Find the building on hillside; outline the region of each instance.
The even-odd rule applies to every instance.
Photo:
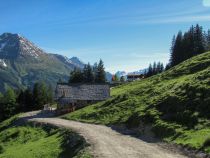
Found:
[[[127,77],[127,81],[132,81],[139,80],[144,78],[144,75],[142,74],[136,74],[132,73],[134,74],[128,74]]]
[[[59,110],[64,113],[66,112],[70,112],[74,111],[74,110],[85,106],[89,104],[96,103],[96,102],[105,100],[109,98],[110,96],[110,88],[108,84],[57,84],[55,94],[55,99],[58,103],[58,112]]]

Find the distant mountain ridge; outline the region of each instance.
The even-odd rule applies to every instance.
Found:
[[[0,92],[4,91],[8,86],[15,88],[22,88],[31,87],[35,82],[40,81],[44,81],[49,84],[55,87],[57,81],[61,79],[62,81],[67,82],[69,78],[70,73],[74,68],[78,68],[82,69],[85,64],[79,58],[75,57],[69,58],[65,56],[57,54],[51,54],[46,52],[24,37],[19,34],[3,33],[0,37]],[[109,72],[106,72],[106,77],[109,82],[112,76]]]
[[[128,75],[133,74],[139,75],[140,74],[145,74],[143,73],[147,72],[148,69],[146,68],[144,69],[143,69],[136,71],[130,72],[122,71],[118,71],[114,74],[117,75],[119,77]]]
[[[34,82],[39,81],[44,81],[54,86],[59,79],[67,81],[69,76],[70,71],[74,69],[75,67],[80,68],[84,68],[84,63],[80,61],[77,57],[68,58],[64,56],[56,54],[50,54],[46,52],[22,36],[18,34],[7,33],[3,33],[0,37],[0,91],[4,91],[7,86],[10,86],[16,88],[22,88],[32,86]]]

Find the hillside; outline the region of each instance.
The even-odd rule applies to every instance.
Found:
[[[15,116],[1,123],[0,124],[0,158],[19,158],[26,157],[35,158],[39,157],[52,158],[56,158],[60,157],[64,158],[68,158],[72,157],[77,158],[89,158],[91,157],[86,148],[88,146],[84,138],[73,132],[69,130],[61,129],[48,125],[36,126],[28,124],[20,126],[15,126],[14,122],[18,120],[17,116]]]
[[[114,124],[126,124],[128,128],[134,128],[141,127],[140,132],[143,132],[142,128],[151,127],[151,131],[157,136],[167,141],[188,146],[195,149],[204,150],[210,153],[210,106],[210,51],[187,60],[165,72],[141,81],[138,81],[122,85],[112,89],[112,96],[109,100],[98,103],[66,115],[63,118],[86,122],[97,123],[109,125]]]
[[[55,54],[51,54],[47,53],[43,50],[35,45],[27,39],[23,37],[18,34],[5,33],[0,36],[0,91],[4,91],[7,86],[11,86],[15,88],[21,88],[33,85],[37,81],[41,80],[53,85],[57,82],[60,78],[65,81],[68,79],[70,71],[77,67],[82,68],[84,65],[78,58],[74,57],[70,59],[64,56]]]

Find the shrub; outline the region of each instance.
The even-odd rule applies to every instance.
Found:
[[[203,144],[204,149],[206,147],[210,147],[210,136],[208,137],[207,137]]]
[[[161,138],[168,137],[166,136],[171,136],[175,134],[176,134],[176,128],[178,128],[178,125],[172,124],[170,124],[161,120],[157,120],[155,124],[153,126],[152,130],[156,135],[157,136]]]
[[[0,154],[4,152],[4,147],[3,149],[2,145],[0,145]]]
[[[127,121],[126,122],[126,127],[129,128],[134,128],[139,126],[140,124],[140,118],[137,113],[129,117]]]

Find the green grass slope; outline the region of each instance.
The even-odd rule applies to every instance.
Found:
[[[87,145],[84,139],[80,136],[70,131],[64,130],[59,129],[47,126],[43,127],[36,127],[28,125],[24,126],[12,126],[12,122],[16,121],[17,119],[16,115],[15,117],[9,119],[0,124],[0,158],[21,158],[25,157],[30,158],[59,158],[57,157],[68,158],[72,157],[79,158],[89,158],[91,157],[86,148]]]
[[[82,109],[66,115],[63,118],[87,122],[104,124],[108,125],[113,124],[125,124],[130,128],[148,124],[152,126],[152,131],[159,137],[167,141],[189,146],[196,149],[206,150],[205,151],[210,153],[210,52],[208,52],[192,58],[163,73],[141,81],[138,81],[123,85],[112,89],[111,98],[105,101],[86,107]]]

